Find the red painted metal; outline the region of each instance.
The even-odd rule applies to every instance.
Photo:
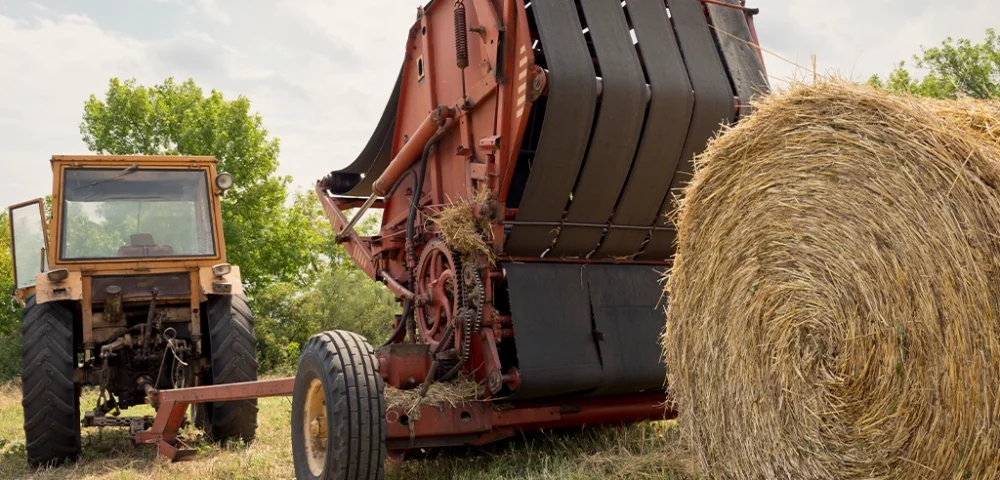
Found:
[[[460,404],[453,408],[422,406],[416,414],[408,414],[401,409],[391,409],[386,416],[388,448],[393,451],[436,446],[481,445],[524,431],[572,428],[586,426],[621,424],[640,421],[669,419],[677,416],[673,406],[667,403],[664,393],[603,397],[567,399],[544,401],[502,404],[478,402]]]
[[[318,182],[315,188],[319,200],[337,235],[340,242],[346,244],[345,248],[356,264],[360,268],[372,279],[376,279],[376,265],[371,250],[370,239],[362,239],[353,229],[345,233],[345,229],[349,221],[342,212],[348,208],[339,204],[339,200],[328,195],[321,182]]]
[[[384,196],[400,177],[419,157],[425,146],[437,130],[444,125],[445,120],[453,116],[453,110],[448,107],[439,107],[430,113],[391,161],[389,165],[379,178],[375,181],[372,188],[374,192]]]
[[[280,379],[196,387],[159,391],[147,388],[149,394],[147,400],[157,411],[152,427],[135,434],[134,441],[138,444],[155,444],[159,453],[172,461],[191,455],[194,451],[177,438],[177,432],[183,422],[185,413],[189,404],[210,402],[239,400],[273,396],[291,396],[294,388],[294,377]]]
[[[424,382],[432,364],[429,345],[422,344],[394,343],[383,347],[378,350],[377,355],[380,365],[380,373],[384,381],[389,385],[398,389],[410,389],[416,387]]]

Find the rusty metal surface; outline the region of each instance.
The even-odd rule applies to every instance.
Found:
[[[413,388],[424,382],[430,369],[432,362],[429,344],[418,344],[398,343],[384,346],[378,349],[376,354],[380,364],[380,373],[387,385],[403,390]]]
[[[151,292],[153,288],[157,288],[159,292],[157,296],[158,300],[174,298],[188,298],[191,294],[191,283],[188,271],[183,272],[146,275],[132,275],[92,276],[90,300],[95,304],[103,304],[106,296],[107,287],[116,286],[121,289],[121,295],[125,302],[136,301],[149,301],[152,297]]]
[[[676,413],[663,394],[640,394],[636,395],[591,398],[564,398],[533,402],[491,403],[487,402],[464,403],[449,407],[422,406],[417,414],[410,415],[399,409],[390,410],[386,415],[387,435],[387,449],[394,450],[465,445],[483,445],[521,432],[541,429],[545,430],[600,425],[612,425],[643,421],[675,418]]]
[[[292,394],[294,387],[294,377],[276,379],[245,382],[156,391],[152,396],[153,400],[159,402],[182,402],[186,404],[250,399],[274,396],[287,396]]]

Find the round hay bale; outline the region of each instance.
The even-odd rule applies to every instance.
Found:
[[[906,478],[997,478],[1000,473],[1000,207],[998,160],[993,145],[940,112],[938,104],[844,83],[833,82],[797,88],[763,100],[755,114],[710,143],[681,201],[677,212],[678,252],[668,280],[668,320],[663,342],[670,391],[679,408],[681,427],[703,472],[711,478]]]

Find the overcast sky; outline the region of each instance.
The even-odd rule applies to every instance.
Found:
[[[362,147],[378,119],[399,68],[406,34],[415,17],[418,0],[47,0],[0,0],[0,206],[47,194],[52,186],[48,158],[53,154],[87,153],[78,133],[83,103],[91,93],[103,95],[110,77],[133,78],[149,86],[172,76],[180,80],[192,78],[206,90],[217,89],[230,99],[242,94],[249,98],[272,135],[281,138],[280,173],[291,175],[297,186],[304,189],[326,173],[351,161]],[[857,79],[890,71],[895,62],[909,59],[923,46],[935,45],[948,36],[982,40],[985,30],[1000,20],[1000,3],[995,0],[965,0],[958,2],[920,0],[749,0],[748,4],[762,9],[756,23],[763,48],[806,67],[815,53],[821,72],[836,71]],[[768,73],[780,79],[796,76],[796,66],[767,54]]]

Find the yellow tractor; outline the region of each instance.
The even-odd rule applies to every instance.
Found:
[[[52,156],[53,185],[50,220],[42,198],[9,207],[16,287],[14,294],[24,308],[22,364],[24,423],[28,461],[33,465],[52,464],[77,457],[81,450],[81,426],[118,426],[130,428],[133,434],[150,426],[152,417],[119,417],[121,409],[143,404],[148,391],[257,380],[255,327],[237,266],[227,263],[222,223],[220,196],[235,183],[231,174],[216,172],[215,158],[187,156]],[[256,434],[257,400],[197,404],[191,419],[214,440],[236,438],[250,443]],[[98,401],[81,417],[80,398],[82,386],[98,387]]]

